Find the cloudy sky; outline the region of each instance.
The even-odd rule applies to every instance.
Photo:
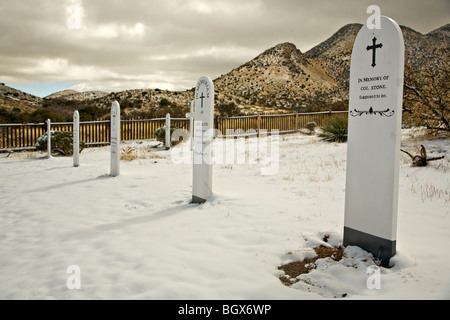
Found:
[[[427,33],[450,22],[450,0],[444,0],[319,0],[129,0],[125,1],[111,0],[0,0],[0,82],[39,96],[45,96],[61,89],[117,91],[128,89],[155,88],[174,90],[184,90],[192,88],[200,76],[207,75],[213,79],[252,59],[265,50],[283,42],[293,42],[303,53],[328,38],[340,28],[349,23],[365,23],[370,15],[366,12],[369,5],[379,5],[382,14],[395,19],[399,24],[408,26],[422,33]]]

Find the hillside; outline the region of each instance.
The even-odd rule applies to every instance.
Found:
[[[103,97],[107,95],[108,95],[108,93],[100,91],[96,91],[78,92],[74,90],[62,90],[45,97],[45,99],[55,99],[76,100],[80,101],[87,100],[91,100]]]
[[[348,87],[349,74],[351,57],[354,41],[358,33],[362,26],[361,24],[349,24],[340,29],[328,39],[305,53],[305,56],[311,59],[318,61],[331,77],[340,83]]]
[[[267,50],[254,59],[214,81],[218,95],[218,103],[234,103],[257,111],[262,107],[273,109],[286,109],[307,107],[310,101],[326,96],[331,101],[344,98],[339,93],[342,86],[334,79],[328,75],[325,69],[315,60],[307,57],[291,43],[284,43]]]
[[[349,75],[352,46],[362,24],[347,24],[329,38],[303,54],[293,43],[282,43],[265,51],[258,56],[214,80],[216,92],[216,106],[232,105],[244,112],[267,111],[296,111],[343,110],[347,109]],[[64,118],[70,117],[74,109],[90,108],[99,109],[106,114],[113,100],[119,101],[125,114],[139,116],[160,116],[168,112],[182,117],[189,108],[189,103],[193,96],[193,89],[177,92],[155,89],[140,89],[109,93],[95,91],[79,93],[70,89],[55,93],[43,99],[0,85],[0,107],[9,111],[13,110],[27,112],[41,108],[48,110]],[[405,79],[421,76],[424,68],[432,71],[439,79],[449,67],[450,35],[450,23],[425,35],[404,26],[401,27],[405,41],[405,56],[406,72]]]
[[[410,28],[402,26],[402,30],[405,42],[405,63],[411,66],[416,71],[420,71],[420,69],[424,67],[428,68],[437,75],[442,75],[442,72],[448,67],[450,59],[450,23],[425,35],[417,32]]]
[[[42,103],[42,98],[23,92],[7,86],[3,83],[0,83],[0,108],[4,109],[11,112],[28,112],[33,111],[41,107]]]

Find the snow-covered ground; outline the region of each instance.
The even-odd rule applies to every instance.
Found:
[[[300,281],[288,288],[278,280],[280,265],[315,255],[313,248],[319,245],[339,245],[342,240],[344,213],[346,156],[347,145],[321,142],[317,137],[297,134],[279,136],[279,167],[274,175],[262,175],[263,163],[247,164],[226,163],[213,165],[213,196],[203,205],[191,204],[192,165],[174,163],[174,152],[183,146],[178,146],[168,151],[151,147],[155,141],[123,143],[122,147],[134,160],[121,162],[121,175],[113,178],[109,176],[110,160],[109,147],[82,150],[79,168],[72,167],[72,158],[44,158],[38,153],[0,154],[0,299],[321,299],[325,298],[354,299],[450,299],[450,167],[449,162],[450,140],[422,141],[413,131],[403,131],[403,147],[411,151],[423,142],[430,156],[446,154],[445,159],[431,162],[428,167],[410,168],[410,158],[402,153],[398,216],[397,255],[391,260],[393,267],[380,269],[379,277],[373,282],[373,263],[366,252],[356,247],[346,247],[344,258],[337,263],[328,258],[317,260],[317,269],[299,277]],[[81,289],[68,289],[68,278],[70,286],[78,283],[72,279],[80,279]],[[256,137],[245,141],[250,147],[257,143]]]

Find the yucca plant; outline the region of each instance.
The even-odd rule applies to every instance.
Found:
[[[346,142],[348,134],[348,121],[346,117],[335,116],[337,117],[332,117],[324,127],[322,127],[322,133],[319,134],[319,136],[323,141],[332,142]]]

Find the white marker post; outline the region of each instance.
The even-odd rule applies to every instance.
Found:
[[[111,108],[111,173],[110,175],[114,177],[119,175],[120,171],[120,106],[118,102],[114,101]]]
[[[50,158],[52,157],[51,152],[51,123],[50,119],[47,119],[47,146],[48,158]]]
[[[374,257],[380,259],[383,265],[388,265],[391,257],[395,255],[396,245],[399,170],[404,64],[404,43],[401,30],[397,23],[389,18],[382,16],[380,29],[363,26],[357,36],[354,44],[351,61],[350,78],[348,137],[344,233],[344,246],[353,245],[358,246],[372,253]]]
[[[209,77],[201,77],[198,81],[195,90],[194,136],[193,175],[193,188],[192,203],[203,203],[207,201],[208,197],[212,195],[212,149],[214,118],[214,87],[213,83]]]
[[[73,123],[73,166],[78,168],[79,164],[79,156],[80,136],[80,119],[78,110],[76,110],[75,112],[74,110]]]
[[[165,133],[165,149],[168,150],[169,150],[171,146],[170,135],[170,122],[171,122],[170,118],[170,114],[168,112],[166,115]]]

